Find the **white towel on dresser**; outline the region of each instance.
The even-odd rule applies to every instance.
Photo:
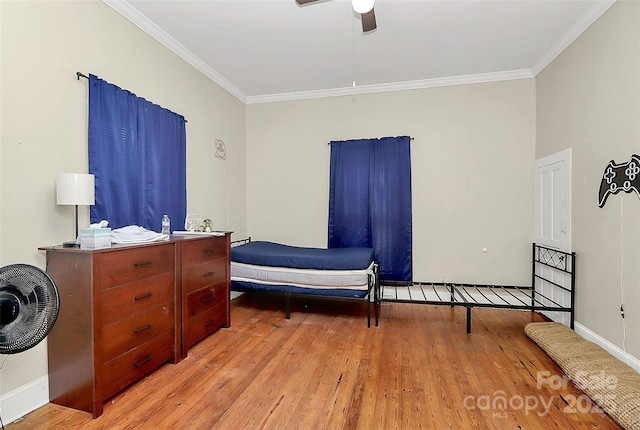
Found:
[[[155,242],[169,239],[169,235],[148,230],[140,226],[133,225],[127,226],[117,229],[112,229],[111,236],[112,243],[118,243],[122,244]]]

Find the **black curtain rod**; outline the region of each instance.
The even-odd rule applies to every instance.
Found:
[[[410,137],[410,141],[413,141],[414,139],[414,137]],[[326,143],[329,145],[332,143],[330,142]]]
[[[80,80],[81,77],[87,79],[88,81],[89,77],[80,72],[76,72],[77,78],[77,80]],[[185,123],[187,123],[188,122],[185,117]]]

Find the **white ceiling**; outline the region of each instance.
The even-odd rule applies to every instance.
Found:
[[[326,0],[300,7],[294,0],[127,0],[103,0],[109,5],[246,103],[306,98],[534,77],[604,12],[616,0],[377,0],[375,5],[378,29],[363,35],[359,16],[352,11],[351,0]]]

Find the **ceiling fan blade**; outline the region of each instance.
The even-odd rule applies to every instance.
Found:
[[[299,5],[304,5],[310,3],[312,3],[320,0],[296,0],[296,3]]]
[[[374,9],[372,9],[368,12],[361,15],[362,24],[363,30],[365,33],[376,29],[377,27]]]

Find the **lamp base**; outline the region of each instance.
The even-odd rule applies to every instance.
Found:
[[[74,241],[72,242],[64,242],[63,245],[64,248],[80,248],[80,244],[79,244]]]

